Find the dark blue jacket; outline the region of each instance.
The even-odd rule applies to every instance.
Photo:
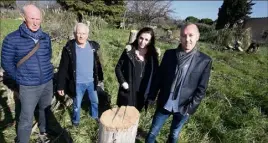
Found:
[[[33,40],[22,30],[19,29],[6,36],[3,42],[2,46],[1,61],[1,65],[5,72],[16,81],[18,85],[34,86],[43,84],[49,81],[53,78],[53,66],[51,62],[50,62],[52,55],[51,42],[50,38],[47,34],[43,32],[40,41],[39,39],[40,44],[39,48],[34,55],[33,55],[21,65],[17,69],[16,64],[34,48],[35,44]]]

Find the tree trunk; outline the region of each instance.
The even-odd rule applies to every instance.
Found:
[[[139,119],[140,115],[138,111],[135,107],[131,106],[121,106],[120,108],[116,108],[110,109],[104,112],[101,117],[100,119],[99,132],[98,143],[135,143],[135,139],[136,137]]]
[[[133,43],[135,41],[137,34],[138,31],[136,30],[131,30],[128,43],[129,44]]]

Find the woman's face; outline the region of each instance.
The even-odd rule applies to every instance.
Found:
[[[150,35],[152,34],[146,33],[142,33],[139,37],[138,42],[138,46],[140,47],[137,47],[143,49],[147,47],[147,46],[150,42],[152,36]]]

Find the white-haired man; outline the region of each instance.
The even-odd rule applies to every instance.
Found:
[[[64,91],[66,85],[70,92],[73,96],[73,109],[72,122],[74,126],[78,126],[80,121],[80,114],[81,104],[84,94],[87,89],[88,93],[88,96],[90,100],[91,104],[90,109],[92,118],[98,121],[98,103],[99,103],[97,94],[96,87],[99,83],[103,81],[103,73],[99,58],[97,51],[100,47],[98,43],[94,41],[88,41],[89,32],[89,28],[85,24],[81,23],[77,23],[74,28],[74,33],[75,39],[68,41],[66,45],[63,49],[59,68],[58,77],[58,87],[57,85],[58,94],[62,96],[64,95],[66,91]]]

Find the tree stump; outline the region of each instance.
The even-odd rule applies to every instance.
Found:
[[[140,115],[138,111],[135,107],[131,106],[122,106],[119,108],[115,108],[107,110],[103,113],[100,119],[99,132],[98,143],[135,143],[135,139],[136,137],[139,119]]]
[[[133,43],[135,41],[137,34],[138,31],[136,30],[131,30],[130,33],[128,43],[129,44]]]

